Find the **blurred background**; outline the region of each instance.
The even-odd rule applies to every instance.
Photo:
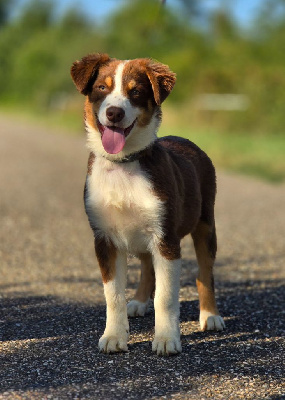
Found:
[[[46,126],[59,126],[74,136],[83,134],[82,111],[83,97],[78,94],[71,80],[69,70],[73,61],[91,52],[107,52],[113,57],[125,59],[140,57],[151,57],[169,65],[177,74],[177,83],[174,90],[163,106],[164,117],[160,135],[173,134],[184,136],[200,145],[211,157],[218,167],[251,175],[273,182],[285,181],[285,0],[89,0],[84,1],[62,0],[0,0],[0,113],[22,120],[35,119]]]

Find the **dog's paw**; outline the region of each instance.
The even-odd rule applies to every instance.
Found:
[[[200,326],[202,331],[211,330],[221,331],[225,328],[225,324],[222,317],[219,315],[215,315],[210,312],[206,311],[201,311],[200,314]]]
[[[127,352],[128,350],[127,344],[127,340],[123,337],[107,335],[104,335],[100,338],[98,346],[100,352],[107,353],[107,354],[111,353],[122,352]]]
[[[182,350],[180,339],[179,337],[174,337],[176,336],[170,337],[158,337],[156,335],[152,344],[152,350],[153,352],[157,352],[157,355],[165,356],[174,355],[180,353]]]
[[[127,313],[129,317],[135,317],[139,316],[143,317],[147,312],[149,307],[149,301],[148,301],[144,303],[137,300],[131,300],[127,305]]]

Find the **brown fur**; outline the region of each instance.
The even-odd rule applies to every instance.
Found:
[[[109,281],[114,279],[115,271],[116,249],[112,242],[108,241],[104,238],[100,238],[96,237],[95,240],[95,250],[97,258],[101,272],[103,282],[106,283]]]
[[[95,54],[91,54],[83,58],[79,61],[74,62],[71,68],[71,75],[74,82],[77,88],[82,94],[86,95],[90,90],[91,85],[92,85],[96,78],[99,68],[110,61],[110,57],[106,54],[101,54],[97,53]]]
[[[152,146],[150,155],[140,159],[141,166],[146,171],[154,186],[154,191],[157,196],[166,203],[166,214],[163,227],[164,237],[160,245],[160,250],[163,256],[170,260],[180,258],[180,240],[187,234],[193,232],[199,220],[201,213],[201,183],[199,182],[194,163],[198,164],[202,163],[206,164],[211,162],[206,156],[203,160],[201,156],[205,154],[196,146],[187,140],[180,139],[178,143],[176,137],[167,137],[159,140]],[[168,179],[162,179],[163,175]],[[215,181],[211,183],[215,185]],[[213,190],[215,193],[215,186]]]
[[[107,85],[110,89],[113,85],[113,80],[111,76],[107,76],[105,79],[106,86]]]
[[[154,194],[164,202],[165,214],[162,223],[163,236],[159,244],[159,250],[162,256],[169,260],[175,260],[181,257],[180,241],[186,234],[191,234],[193,239],[199,267],[197,282],[201,309],[218,315],[214,292],[213,266],[216,254],[217,246],[214,215],[214,207],[216,191],[216,183],[215,170],[211,161],[205,153],[196,145],[185,139],[169,136],[155,141],[152,145],[141,152],[138,158],[141,168],[152,182]],[[153,116],[161,117],[160,106],[173,88],[175,81],[175,74],[171,72],[167,66],[148,59],[138,59],[126,64],[123,76],[123,90],[124,94],[134,106],[144,110],[143,116],[139,117],[137,122],[138,126],[147,126]],[[87,96],[85,104],[85,121],[95,129],[97,124],[96,117],[98,109],[105,96],[113,90],[115,69],[119,61],[110,58],[106,55],[95,54],[88,56],[73,64],[72,71],[72,76],[79,91]],[[91,226],[94,232],[96,253],[105,283],[114,278],[115,268],[116,248],[110,240],[103,239],[95,226]],[[154,291],[155,287],[154,271],[151,254],[141,254],[142,271],[141,280],[134,299],[145,303]],[[88,163],[88,174],[91,174],[95,155],[91,152]]]
[[[95,159],[95,155],[92,151],[89,155],[88,161],[87,174],[90,175],[91,175],[92,171],[93,164]]]
[[[214,315],[218,314],[214,292],[214,287],[213,266],[215,259],[217,245],[216,240],[215,225],[210,226],[203,222],[200,222],[192,235],[199,267],[198,277],[196,281],[200,303],[200,310],[211,311]]]
[[[150,59],[135,59],[131,64],[126,66],[124,86],[125,94],[135,89],[143,93],[136,99],[136,96],[130,96],[130,100],[133,105],[140,107],[144,107],[146,111],[138,121],[138,125],[143,126],[147,125],[155,110],[159,119],[160,117],[160,110],[155,107],[160,106],[173,88],[175,81],[175,74],[169,70],[168,66],[155,62]],[[81,61],[74,62],[71,69],[71,75],[77,88],[82,94],[87,95],[87,100],[85,104],[85,110],[86,120],[94,127],[94,114],[99,106],[103,98],[112,91],[114,82],[113,75],[115,69],[119,62],[118,60],[111,59],[108,55],[96,53],[83,57]],[[99,87],[106,85],[105,91],[99,90]],[[93,111],[92,109],[91,104],[93,105]]]
[[[134,297],[135,300],[145,303],[151,296],[152,298],[155,288],[155,277],[151,254],[141,254],[139,257],[141,261],[141,277],[139,285],[136,293]]]
[[[84,111],[84,117],[85,123],[87,123],[92,127],[96,129],[96,119],[94,111],[94,105],[90,102],[88,97],[86,97]]]
[[[186,235],[191,233],[193,238],[199,267],[199,275],[197,281],[197,285],[200,301],[200,309],[212,312],[217,314],[214,292],[212,270],[217,249],[214,216],[214,205],[216,189],[215,171],[210,159],[200,148],[188,140],[175,137],[166,137],[159,140],[145,157],[140,160],[141,165],[147,172],[154,185],[154,191],[160,199],[166,201],[167,216],[164,221],[164,237],[160,244],[161,255],[170,260],[180,258],[180,240]],[[167,176],[167,179],[162,179],[162,176]]]
[[[137,59],[132,61],[131,65],[127,65],[125,75],[125,79],[130,81],[135,80],[138,84],[138,88],[145,91],[151,84],[152,93],[151,97],[153,97],[155,102],[159,107],[163,101],[164,101],[173,88],[176,80],[176,75],[170,70],[168,66],[155,62],[150,59]]]
[[[90,102],[97,106],[98,106],[105,97],[110,93],[111,93],[114,87],[114,72],[119,62],[118,60],[109,60],[109,62],[103,64],[98,67],[97,79],[93,83],[93,84],[88,93],[88,98]],[[109,79],[110,86],[106,84],[106,79]],[[101,91],[101,86],[105,87],[105,89]]]
[[[138,119],[137,124],[140,126],[145,126],[149,124],[150,120],[153,115],[155,110],[157,110],[157,106],[152,88],[151,82],[146,74],[146,65],[150,61],[147,59],[137,59],[132,61],[132,63],[126,65],[124,72],[123,87],[123,92],[125,96],[128,96],[132,105],[143,108],[145,111]],[[139,92],[139,97],[134,93]],[[160,113],[158,113],[158,117],[160,117]]]
[[[132,90],[137,84],[137,82],[133,79],[132,79],[128,82],[127,86],[129,90]]]

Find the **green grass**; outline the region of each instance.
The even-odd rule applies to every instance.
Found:
[[[270,182],[280,183],[285,180],[285,137],[280,135],[278,136],[258,136],[234,133],[222,134],[212,131],[212,132],[187,130],[182,131],[167,127],[162,126],[160,132],[160,136],[171,134],[178,134],[194,142],[208,154],[216,167],[248,175],[257,177]]]

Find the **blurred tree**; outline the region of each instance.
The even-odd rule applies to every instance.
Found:
[[[264,0],[262,5],[259,10],[257,17],[257,21],[263,25],[268,26],[275,26],[279,24],[280,22],[284,22],[285,12],[285,0]]]
[[[206,9],[204,5],[198,0],[179,0],[180,4],[183,9],[183,11],[189,14],[189,15],[198,17],[202,15],[205,15],[206,11]],[[168,6],[168,0],[161,0],[161,3],[164,5]]]
[[[237,31],[236,26],[229,12],[225,9],[221,9],[214,12],[211,25],[212,25],[212,29],[214,36],[217,40],[226,40],[230,41],[234,39],[238,39],[238,35]]]
[[[30,0],[23,8],[22,12],[20,16],[19,23],[22,27],[22,30],[28,31],[32,31],[41,30],[46,28],[50,26],[54,20],[54,13],[55,5],[53,0]]]
[[[85,15],[77,9],[75,8],[71,8],[69,9],[68,9],[59,22],[62,30],[71,31],[75,31],[79,29],[89,29],[90,27],[88,23],[87,24],[87,19]]]
[[[205,30],[209,25],[209,19],[211,15],[211,12],[208,7],[205,6],[205,3],[198,0],[177,0],[176,9],[179,9],[179,13],[182,14],[187,21],[191,25],[195,25],[196,29],[201,30]],[[161,0],[162,4],[166,7],[170,8],[172,4],[167,0]],[[173,7],[174,9],[174,4]]]
[[[140,57],[152,57],[169,65],[177,74],[177,83],[169,102],[184,101],[189,105],[189,113],[198,113],[193,106],[200,93],[239,93],[248,96],[251,105],[248,111],[240,112],[200,112],[200,121],[209,121],[218,129],[240,130],[249,128],[253,131],[265,130],[272,133],[283,131],[285,124],[285,115],[283,110],[285,102],[285,78],[284,74],[285,54],[284,50],[285,34],[285,0],[264,0],[253,28],[253,35],[245,34],[231,16],[230,9],[224,8],[213,14],[206,10],[203,2],[196,0],[177,0],[178,8],[170,7],[168,0],[125,0],[122,6],[105,20],[97,25],[89,22],[89,16],[83,14],[75,8],[70,9],[62,16],[57,16],[55,0],[30,0],[15,17],[9,18],[10,0],[0,0],[0,99],[2,103],[7,100],[48,109],[51,105],[75,92],[69,74],[69,69],[72,62],[90,52],[109,52],[111,56],[124,59]],[[197,24],[198,19],[205,21],[201,25]]]
[[[112,15],[105,25],[106,29],[106,44],[109,50],[118,57],[123,57],[128,55],[128,57],[146,57],[163,58],[172,51],[176,51],[178,46],[181,51],[185,46],[189,47],[190,40],[193,46],[195,40],[201,36],[191,28],[186,17],[170,8],[165,7],[161,8],[157,0],[134,0],[131,2],[125,2],[125,6]]]
[[[179,78],[176,85],[175,90],[171,96],[172,100],[185,98],[193,91],[192,80],[194,76],[194,71],[202,61],[203,56],[207,50],[203,35],[195,28],[191,26],[188,16],[170,7],[161,7],[161,3],[156,0],[133,0],[125,2],[124,6],[111,16],[105,24],[106,29],[105,42],[105,50],[115,57],[122,58],[151,57],[169,64],[171,68],[175,70]],[[187,81],[183,78],[187,75]]]
[[[0,28],[5,24],[7,23],[11,7],[12,6],[14,2],[10,0],[0,0]]]

